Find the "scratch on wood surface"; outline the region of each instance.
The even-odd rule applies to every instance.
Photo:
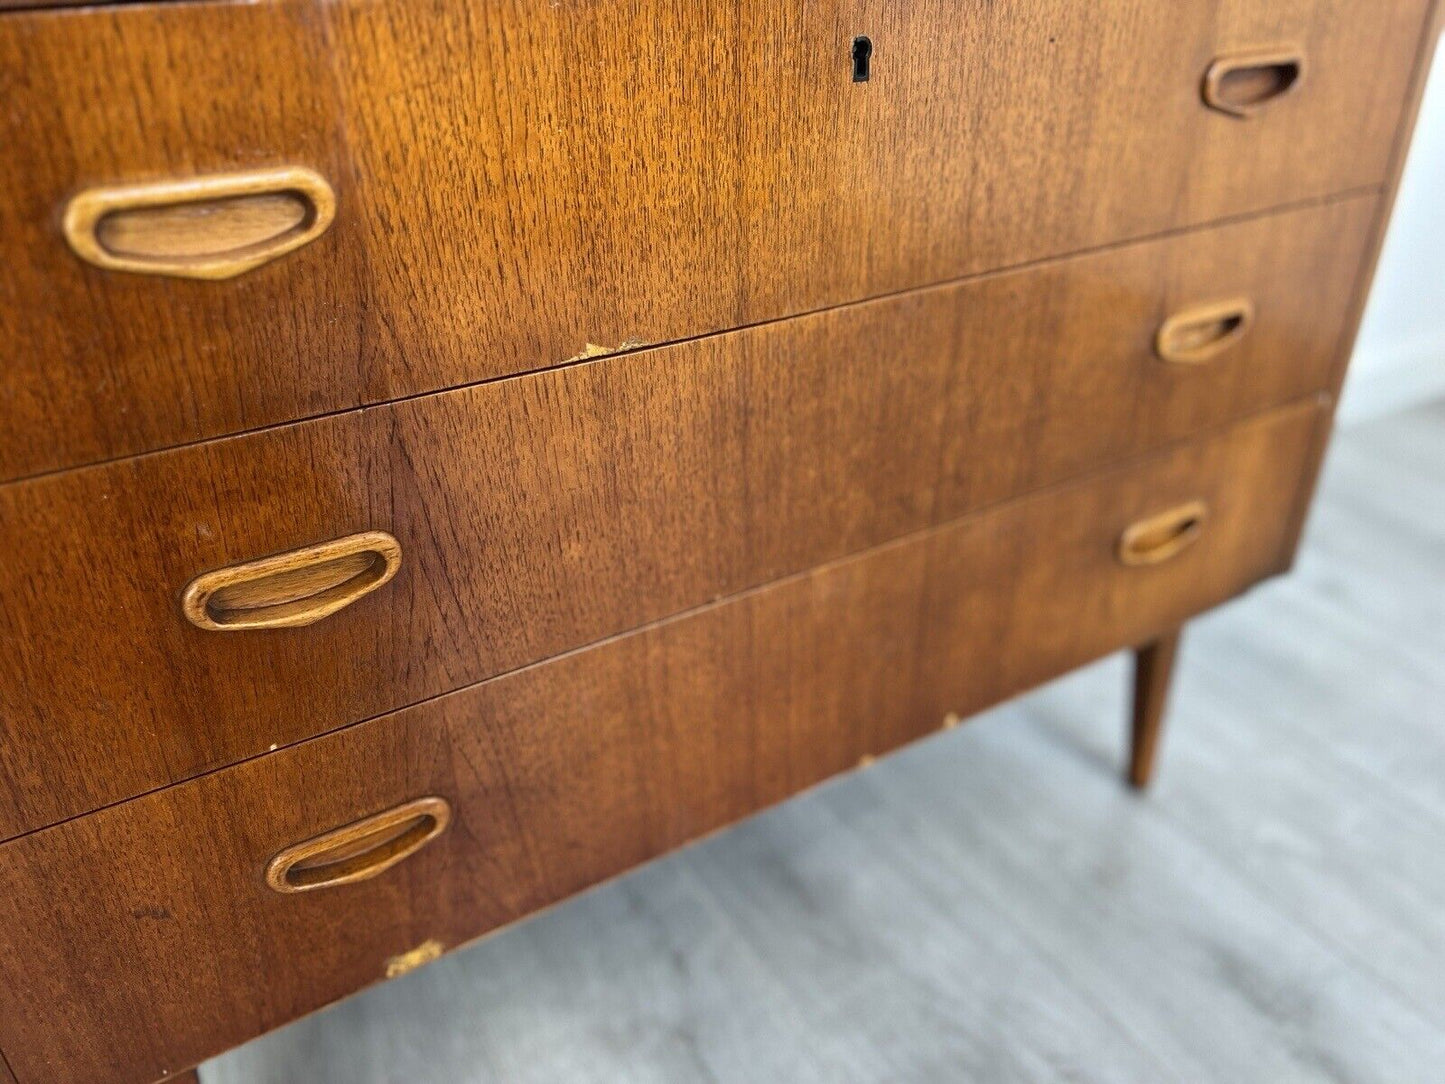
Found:
[[[576,362],[609,355],[615,353],[639,349],[648,345],[645,340],[637,338],[629,338],[624,340],[617,347],[610,347],[589,342],[585,344],[583,351],[566,359],[564,364]]]
[[[589,342],[585,344],[583,351],[566,359],[566,363],[576,362],[606,355],[615,352],[614,348],[594,344]]]
[[[389,979],[397,977],[425,964],[434,961],[442,955],[445,947],[436,939],[429,939],[410,951],[392,957],[387,960],[385,970],[385,977]]]

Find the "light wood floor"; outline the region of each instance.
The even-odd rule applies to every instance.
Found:
[[[1337,441],[1297,572],[1196,623],[1187,634],[1157,789],[1141,799],[1119,785],[1126,669],[1116,657],[413,974],[248,1046],[203,1068],[205,1084],[473,1084],[477,1082],[868,1082],[895,1081],[1382,1082],[1445,1082],[1445,403],[1347,432]]]

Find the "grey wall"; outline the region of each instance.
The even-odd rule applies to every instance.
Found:
[[[1341,405],[1341,423],[1351,424],[1445,394],[1445,61],[1444,47],[1433,68],[1394,215]]]

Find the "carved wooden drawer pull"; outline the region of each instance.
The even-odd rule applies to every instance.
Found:
[[[1160,328],[1155,343],[1157,355],[1166,362],[1191,365],[1206,362],[1233,347],[1248,333],[1254,321],[1255,307],[1248,298],[1230,300],[1195,306],[1171,316]]]
[[[1178,555],[1199,539],[1207,516],[1207,506],[1201,501],[1192,501],[1134,523],[1123,532],[1118,543],[1118,558],[1124,565],[1142,566],[1159,564]]]
[[[1206,73],[1203,90],[1204,100],[1210,107],[1235,117],[1246,118],[1288,94],[1302,82],[1305,66],[1304,54],[1296,49],[1282,48],[1233,55],[1216,59]]]
[[[202,629],[221,631],[304,627],[340,610],[387,583],[400,567],[401,553],[398,541],[385,532],[366,532],[202,574],[187,585],[181,601],[186,618]]]
[[[69,245],[83,259],[104,269],[203,279],[224,279],[240,274],[294,250],[320,236],[334,219],[335,196],[328,182],[316,172],[298,166],[187,179],[91,189],[74,196],[66,210],[62,226]]]
[[[376,876],[420,850],[444,831],[451,820],[451,807],[445,799],[428,795],[286,848],[273,858],[265,870],[266,884],[279,893],[297,893],[363,881]]]

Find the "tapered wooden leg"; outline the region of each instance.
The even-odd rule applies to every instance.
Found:
[[[1128,778],[1131,785],[1141,789],[1148,786],[1151,780],[1167,702],[1175,658],[1182,634],[1181,628],[1136,649],[1131,745]]]

